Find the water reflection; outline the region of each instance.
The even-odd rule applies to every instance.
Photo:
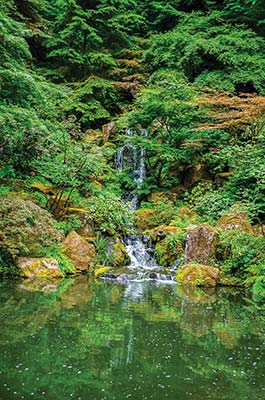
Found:
[[[6,281],[0,286],[1,308],[1,330],[0,399],[46,399],[51,400],[72,399],[136,399],[179,399],[258,400],[264,398],[264,374],[262,369],[264,336],[264,325],[260,314],[248,308],[241,292],[234,289],[204,289],[171,285],[156,286],[151,283],[133,283],[122,285],[103,282],[89,282],[82,276],[75,279],[41,282],[28,281],[13,283]]]

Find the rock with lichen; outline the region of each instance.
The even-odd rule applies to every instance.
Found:
[[[205,263],[207,264],[210,260],[212,256],[214,256],[216,248],[218,242],[217,240],[218,236],[214,228],[206,223],[202,224],[202,225],[188,229],[187,232],[185,252],[185,263],[193,262],[200,263]]]
[[[124,244],[118,239],[117,238],[114,244],[113,243],[112,260],[112,264],[117,267],[121,267],[130,264],[130,258],[127,252]]]
[[[82,237],[74,231],[71,231],[63,242],[63,252],[69,259],[76,269],[80,271],[86,271],[93,265],[93,261],[95,257],[95,248],[93,244],[88,242]]]
[[[184,284],[202,286],[206,286],[213,287],[217,285],[219,278],[219,269],[211,267],[206,265],[199,264],[195,264],[186,264],[181,267],[177,270],[176,278],[177,282]]]
[[[247,214],[242,212],[237,212],[239,213],[228,214],[221,217],[217,222],[216,227],[221,229],[224,230],[235,230],[235,229],[247,232],[248,233],[254,235],[255,233],[253,228],[250,224],[247,219]]]
[[[52,258],[35,258],[19,257],[17,260],[17,265],[21,276],[28,278],[48,277],[49,278],[59,278],[64,277],[62,273],[59,266],[58,261]]]

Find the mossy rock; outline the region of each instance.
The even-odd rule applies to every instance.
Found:
[[[94,272],[94,277],[97,278],[101,277],[102,276],[106,273],[110,271],[112,268],[113,267],[105,266],[97,266]]]
[[[150,235],[153,241],[155,241],[155,242],[163,239],[169,235],[175,235],[183,233],[183,229],[172,225],[161,225],[157,227],[150,230],[145,231],[144,233]]]
[[[174,241],[174,244],[171,244],[166,238],[156,243],[155,250],[156,262],[157,260],[158,265],[162,266],[169,267],[173,266],[177,259],[183,256],[184,250],[184,246],[182,241],[178,240]]]
[[[58,244],[62,237],[62,236],[53,226],[55,225],[55,221],[49,213],[31,201],[22,199],[21,197],[9,195],[0,196],[0,246],[2,254],[6,254],[7,261],[10,261],[10,258],[14,259],[18,257],[30,255],[32,257],[38,256],[40,249],[54,244]]]
[[[255,235],[255,232],[253,228],[250,224],[247,219],[247,215],[246,213],[238,212],[240,213],[235,213],[222,216],[218,221],[216,224],[216,228],[219,228],[226,231],[229,230],[239,230],[244,231],[252,235]]]
[[[45,184],[41,182],[37,181],[35,181],[31,184],[31,188],[36,190],[42,193],[49,195],[54,195],[58,190],[57,188],[50,184]]]
[[[148,201],[151,203],[156,204],[160,202],[162,201],[160,200],[168,200],[174,203],[177,201],[178,197],[176,193],[168,192],[154,192],[148,197]]]
[[[187,206],[183,206],[178,209],[177,214],[180,218],[185,219],[183,218],[188,218],[193,220],[197,218],[198,218],[198,214],[197,214],[188,207]]]
[[[178,283],[192,285],[213,287],[217,285],[219,278],[219,269],[211,267],[206,265],[196,264],[186,264],[177,270],[176,279]]]
[[[120,267],[131,264],[130,263],[130,258],[126,250],[126,248],[124,244],[118,239],[116,239],[116,241],[113,245],[112,262],[115,267]]]
[[[136,210],[134,214],[135,218],[135,226],[141,230],[144,231],[148,229],[152,229],[155,225],[152,221],[152,218],[155,212],[154,209],[150,209],[142,209]]]
[[[94,259],[96,254],[94,245],[92,243],[88,243],[84,238],[79,235],[75,231],[71,231],[63,242],[63,252],[69,259],[76,269],[80,271],[85,271],[89,269],[93,264]]]
[[[21,276],[28,278],[42,277],[53,278],[59,278],[64,277],[62,273],[59,266],[58,261],[52,258],[35,258],[19,257],[17,260],[17,265]]]

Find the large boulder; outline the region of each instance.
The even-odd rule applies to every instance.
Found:
[[[219,277],[219,269],[211,267],[206,265],[194,264],[186,264],[177,270],[176,280],[179,283],[191,285],[204,286],[214,287],[218,283]]]
[[[190,262],[205,263],[207,264],[212,256],[214,255],[217,244],[217,234],[214,228],[206,223],[201,225],[187,230],[186,244],[185,253],[185,262],[188,263]]]
[[[235,230],[235,229],[247,232],[250,234],[254,235],[255,233],[253,228],[247,220],[247,214],[242,212],[237,212],[239,213],[235,213],[222,216],[217,222],[216,227],[219,228],[223,230]]]
[[[80,271],[85,271],[89,269],[89,267],[93,265],[93,260],[95,256],[95,248],[93,244],[88,242],[74,231],[71,231],[63,242],[63,252],[69,259],[76,269]]]
[[[52,258],[35,258],[19,257],[17,260],[17,265],[21,276],[28,278],[36,278],[40,277],[59,278],[63,277],[62,273],[59,266],[58,261]]]

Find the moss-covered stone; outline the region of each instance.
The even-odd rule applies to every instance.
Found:
[[[194,212],[195,211],[190,210],[190,208],[186,206],[183,206],[178,209],[177,214],[180,218],[185,218],[194,219],[199,216]]]
[[[58,261],[54,259],[50,258],[33,258],[19,257],[17,260],[17,265],[21,276],[28,278],[42,277],[57,278],[64,277],[59,267]]]
[[[177,282],[184,284],[194,285],[201,286],[210,286],[210,287],[214,286],[218,283],[219,277],[219,269],[211,267],[206,265],[194,264],[186,264],[177,270],[176,278]]]
[[[149,235],[150,235],[153,241],[158,241],[164,239],[166,236],[171,235],[175,235],[180,234],[184,231],[180,228],[172,225],[161,225],[157,227],[150,230],[143,232]]]
[[[68,257],[71,262],[76,268],[77,270],[81,271],[85,271],[89,269],[93,264],[93,260],[95,257],[95,248],[93,244],[88,242],[74,231],[71,231],[63,242],[63,253]]]
[[[0,197],[0,245],[1,251],[13,258],[30,255],[34,257],[38,255],[39,250],[44,247],[58,243],[61,239],[61,235],[54,227],[55,221],[49,213],[38,206],[31,201],[23,199],[14,195],[5,195]]]
[[[112,269],[112,267],[104,266],[97,266],[97,267],[94,272],[94,277],[97,278],[98,278],[108,272]]]
[[[126,250],[126,248],[124,244],[118,239],[116,239],[116,241],[114,245],[113,246],[112,261],[114,266],[117,267],[121,267],[129,264],[130,262],[130,258]]]
[[[235,213],[222,216],[218,221],[216,225],[216,227],[221,229],[224,230],[232,230],[236,229],[247,232],[250,234],[254,235],[255,233],[253,228],[247,220],[247,215],[246,213],[238,212],[239,213]]]
[[[146,229],[151,229],[156,225],[152,222],[152,218],[153,216],[155,211],[152,209],[140,209],[135,211],[135,226],[143,231],[148,230]]]
[[[218,242],[217,237],[218,239],[218,235],[215,230],[215,229],[206,223],[201,225],[187,230],[186,246],[185,251],[185,261],[187,262],[208,263],[210,259],[215,253],[216,247]]]
[[[161,202],[161,200],[168,200],[174,203],[176,202],[178,197],[176,193],[170,192],[154,192],[148,197],[148,201],[151,203],[155,204],[159,202]]]

